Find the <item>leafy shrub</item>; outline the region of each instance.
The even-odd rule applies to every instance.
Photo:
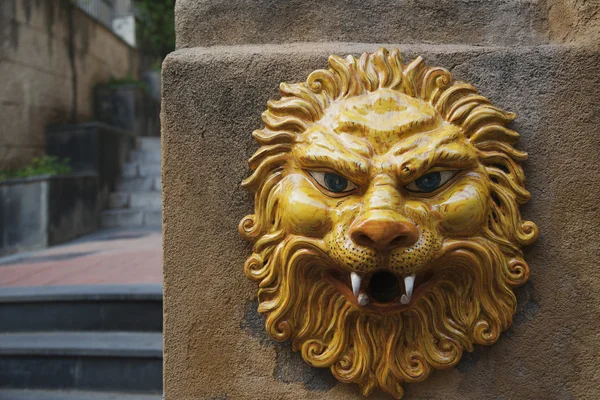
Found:
[[[139,48],[146,54],[156,57],[162,61],[166,55],[175,49],[174,9],[175,4],[175,0],[133,0],[137,11],[138,20],[136,24],[137,36]]]
[[[45,155],[37,158],[33,158],[30,164],[24,168],[17,170],[0,170],[0,181],[16,178],[23,178],[44,175],[54,175],[67,174],[72,172],[69,158],[60,158],[56,156]]]
[[[96,88],[108,87],[111,88],[117,88],[123,86],[131,86],[140,88],[147,92],[150,90],[147,83],[143,81],[139,80],[134,77],[132,73],[129,74],[121,78],[112,78],[106,83],[100,83],[96,85]]]

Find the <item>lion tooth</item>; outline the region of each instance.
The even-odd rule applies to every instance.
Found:
[[[355,272],[351,272],[351,278],[352,290],[355,297],[358,297],[361,284],[361,277]]]
[[[369,299],[368,295],[364,293],[360,293],[358,296],[358,302],[360,306],[365,306],[369,303]]]
[[[415,275],[416,274],[413,274],[405,277],[404,280],[406,294],[403,294],[401,297],[400,302],[405,305],[409,303],[411,300],[414,285]]]

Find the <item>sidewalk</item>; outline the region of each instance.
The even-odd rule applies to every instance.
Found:
[[[0,257],[0,287],[13,286],[74,285],[87,284],[117,284],[162,283],[162,237],[159,229],[104,229],[82,237],[71,242],[39,251]]]

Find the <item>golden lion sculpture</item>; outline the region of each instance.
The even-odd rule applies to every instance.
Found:
[[[300,350],[305,361],[315,367],[328,367],[339,381],[357,383],[365,396],[378,387],[399,399],[403,396],[403,383],[423,381],[433,369],[451,368],[458,363],[464,351],[472,351],[474,344],[489,345],[497,341],[501,332],[509,327],[517,305],[513,289],[527,282],[529,271],[520,248],[537,240],[538,230],[534,223],[522,220],[518,207],[529,199],[521,163],[528,156],[513,147],[520,135],[505,126],[516,117],[495,107],[471,85],[455,81],[446,69],[426,66],[421,57],[404,66],[399,51],[380,50],[357,58],[330,56],[328,69],[312,72],[305,83],[280,85],[281,100],[270,101],[263,117],[265,128],[252,134],[262,147],[248,160],[253,173],[242,185],[255,193],[255,212],[243,219],[238,227],[243,237],[253,242],[253,253],[245,263],[245,275],[258,283],[259,312],[266,314],[266,331],[277,341],[290,340],[294,350]]]

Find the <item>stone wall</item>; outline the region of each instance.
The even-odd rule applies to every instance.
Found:
[[[245,278],[242,266],[251,249],[237,234],[238,221],[252,210],[253,199],[239,184],[249,173],[247,159],[257,148],[250,133],[262,126],[260,116],[268,99],[277,97],[279,81],[302,82],[312,70],[326,67],[328,54],[359,54],[381,47],[401,49],[406,63],[421,54],[429,65],[448,67],[457,79],[471,82],[497,106],[519,114],[512,126],[522,135],[519,147],[531,155],[524,168],[532,199],[522,210],[524,217],[537,223],[542,236],[525,252],[531,268],[531,280],[516,292],[520,303],[512,326],[492,347],[479,347],[464,356],[457,368],[435,372],[423,383],[406,385],[405,399],[544,399],[555,400],[600,398],[600,361],[596,353],[600,317],[599,218],[600,112],[600,55],[597,2],[490,1],[398,1],[386,9],[388,2],[295,2],[249,2],[178,0],[176,17],[179,49],[168,57],[163,67],[163,188],[165,352],[165,400],[220,399],[362,399],[357,386],[338,383],[328,371],[308,367],[288,343],[278,344],[264,334],[264,319],[257,314],[256,285]],[[390,399],[379,392],[371,399]]]
[[[28,163],[31,157],[43,154],[45,142],[45,130],[48,125],[78,122],[92,119],[93,113],[92,91],[95,84],[137,73],[138,56],[136,51],[105,27],[75,7],[71,8],[68,2],[60,0],[5,0],[0,2],[0,75],[2,81],[0,91],[0,168],[18,168]]]

